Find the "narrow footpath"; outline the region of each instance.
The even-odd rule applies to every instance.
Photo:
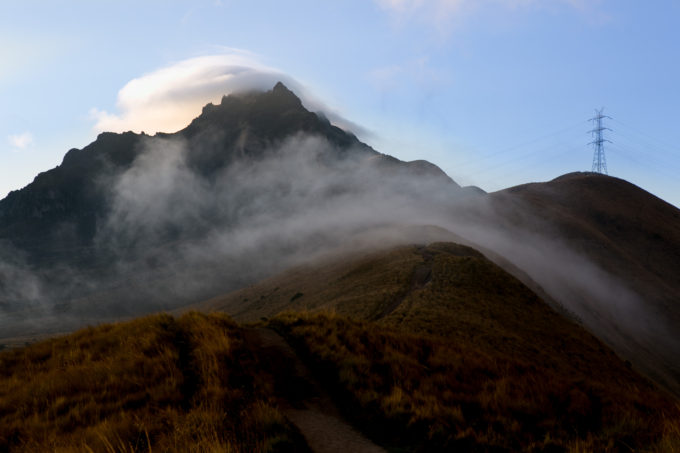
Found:
[[[258,353],[272,369],[277,378],[274,384],[280,408],[284,414],[302,433],[311,449],[317,453],[386,453],[384,449],[376,445],[344,421],[333,401],[283,337],[271,329],[263,328],[251,328],[246,330],[246,340],[255,346]]]

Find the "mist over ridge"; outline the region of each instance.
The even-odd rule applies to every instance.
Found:
[[[191,124],[175,134],[103,133],[83,150],[70,149],[60,166],[37,176],[32,184],[0,201],[0,329],[6,336],[29,330],[69,328],[83,324],[173,308],[247,285],[267,276],[334,251],[383,247],[403,243],[425,243],[433,239],[431,227],[438,227],[440,238],[449,235],[517,267],[557,304],[580,319],[592,331],[670,386],[678,386],[680,371],[673,361],[680,350],[680,339],[672,328],[680,312],[671,295],[680,285],[661,273],[662,287],[652,294],[645,290],[658,281],[644,273],[659,274],[655,269],[630,270],[640,250],[610,251],[608,243],[600,242],[607,255],[589,255],[585,243],[602,240],[586,211],[575,227],[567,221],[575,203],[566,203],[559,212],[547,211],[544,204],[531,202],[563,193],[565,186],[554,183],[546,193],[532,193],[528,199],[513,195],[513,190],[488,195],[460,187],[437,167],[425,161],[403,162],[374,150],[350,133],[332,125],[324,116],[309,112],[292,92],[279,82],[271,91],[241,93],[224,97],[219,105],[208,104]],[[644,203],[647,195],[623,185]],[[669,256],[662,266],[680,262],[678,256]],[[623,184],[609,178],[605,183],[620,190]],[[601,177],[583,174],[584,182]],[[680,231],[680,221],[675,220],[673,232]],[[672,207],[658,207],[672,214]]]
[[[405,163],[377,152],[317,114],[307,111],[294,94],[280,83],[267,93],[248,92],[224,97],[220,105],[206,105],[201,116],[176,134],[103,133],[83,150],[70,149],[60,166],[37,176],[32,184],[0,201],[0,237],[4,238],[6,275],[15,275],[4,282],[2,302],[8,312],[20,312],[30,305],[51,314],[57,303],[60,315],[73,300],[146,280],[164,282],[157,285],[142,283],[133,291],[123,291],[95,308],[94,312],[127,314],[167,308],[211,292],[211,282],[217,279],[221,290],[229,289],[340,244],[353,232],[396,222],[412,223],[411,216],[436,185],[453,192],[458,187],[438,168],[426,162]],[[176,273],[189,273],[174,286]],[[415,204],[414,196],[424,198]]]

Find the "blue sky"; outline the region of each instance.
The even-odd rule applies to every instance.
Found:
[[[378,150],[404,160],[425,159],[435,163],[462,185],[474,184],[491,191],[527,182],[548,180],[571,171],[590,171],[592,160],[588,120],[601,106],[609,116],[606,153],[609,173],[630,181],[680,207],[680,26],[680,0],[431,0],[257,1],[217,0],[60,1],[2,0],[0,10],[0,197],[29,183],[37,173],[57,166],[68,149],[85,147],[102,129],[171,130],[198,114],[205,100],[218,101],[222,93],[255,79],[261,84],[280,77],[302,91],[309,106],[328,110],[358,126],[358,136]],[[235,77],[233,69],[245,67],[249,70]]]

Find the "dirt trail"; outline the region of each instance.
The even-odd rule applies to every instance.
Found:
[[[415,291],[422,289],[432,279],[432,266],[433,254],[424,246],[417,246],[417,253],[423,257],[423,262],[419,264],[414,268],[409,285],[401,292],[394,296],[394,297],[381,312],[371,318],[372,322],[381,319],[389,315],[396,310],[407,297]]]
[[[352,452],[363,453],[386,452],[383,448],[376,445],[344,421],[329,395],[322,388],[285,340],[277,333],[270,329],[262,328],[253,328],[246,331],[246,340],[257,347],[258,353],[277,378],[274,385],[281,410],[290,421],[295,424],[305,438],[310,448],[316,453],[343,453]]]

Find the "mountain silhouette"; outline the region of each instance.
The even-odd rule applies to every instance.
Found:
[[[110,208],[106,184],[130,167],[143,151],[144,141],[149,140],[149,136],[126,132],[121,134],[104,132],[95,141],[82,149],[71,149],[58,167],[40,174],[25,188],[10,193],[0,203],[0,239],[29,252],[34,260],[49,259],[49,250],[90,245],[96,233],[97,224]],[[406,167],[415,174],[450,180],[439,168],[424,161],[405,163],[386,155],[382,155],[360,141],[351,133],[332,125],[324,116],[308,111],[294,94],[279,82],[271,91],[224,96],[219,105],[207,104],[202,113],[184,129],[174,134],[157,133],[157,138],[186,140],[190,151],[187,155],[187,165],[205,178],[210,178],[238,159],[256,160],[275,149],[285,139],[296,134],[308,134],[321,137],[331,144],[339,155],[374,155],[386,167],[392,165]]]
[[[332,125],[324,115],[308,111],[297,97],[280,82],[271,91],[241,93],[224,96],[219,105],[207,104],[199,116],[184,129],[172,134],[101,133],[96,140],[82,149],[71,149],[56,168],[39,174],[31,184],[10,194],[0,202],[0,253],[13,267],[7,274],[23,274],[20,285],[41,287],[34,294],[36,299],[56,301],[71,300],[117,286],[129,286],[129,279],[165,279],[179,267],[212,266],[206,261],[178,264],[186,257],[168,256],[167,250],[176,250],[193,241],[199,241],[218,230],[226,231],[245,226],[251,217],[264,215],[266,211],[285,217],[300,205],[322,208],[323,202],[309,197],[350,197],[352,193],[391,191],[406,178],[410,184],[441,185],[447,191],[456,191],[458,186],[436,166],[425,161],[405,162],[377,152],[350,133]],[[15,306],[27,297],[22,288],[7,289],[11,277],[0,278],[0,304]],[[307,193],[305,200],[288,201],[294,186],[296,191]],[[237,285],[250,278],[240,271],[227,286]],[[287,165],[291,167],[275,181],[271,181],[273,171]],[[302,186],[302,180],[317,187]]]
[[[43,258],[45,249],[63,248],[65,238],[73,247],[90,245],[95,235],[97,223],[106,213],[109,202],[104,185],[114,177],[130,167],[142,151],[142,142],[149,137],[130,132],[120,133],[101,133],[93,143],[82,149],[72,149],[65,155],[61,165],[49,171],[39,174],[31,184],[20,190],[11,192],[0,204],[0,237],[21,249],[29,251],[36,260]],[[352,136],[305,109],[298,98],[279,82],[270,92],[224,97],[220,105],[207,104],[200,115],[189,126],[175,134],[157,134],[165,138],[179,138],[191,141],[190,165],[206,176],[216,172],[238,157],[257,158],[274,144],[297,132],[307,132],[322,135],[341,149],[358,148],[365,153],[376,153]],[[51,242],[59,242],[53,247]],[[70,236],[63,233],[66,229]]]

